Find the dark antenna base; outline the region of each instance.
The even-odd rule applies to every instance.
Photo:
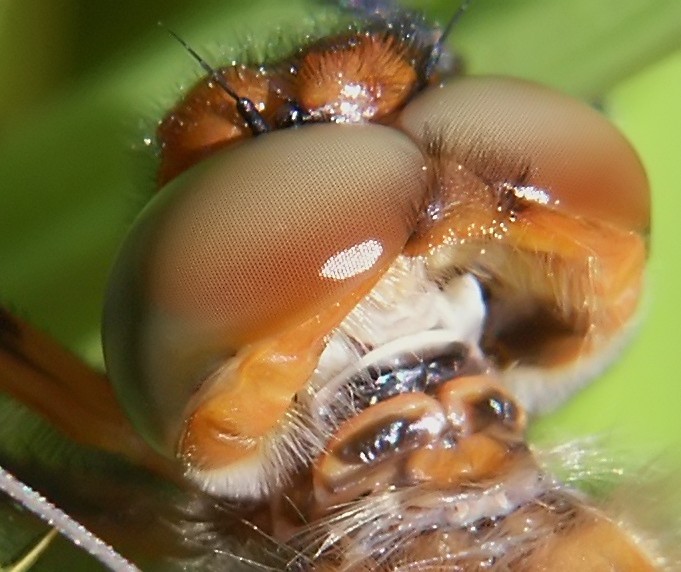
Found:
[[[216,69],[211,66],[184,40],[172,30],[166,28],[169,34],[184,47],[186,51],[190,54],[209,75],[235,102],[237,110],[254,136],[269,132],[271,130],[269,126],[250,99],[244,97],[240,97],[229,85],[224,78]],[[159,25],[163,26],[160,22]]]
[[[452,32],[472,3],[473,0],[463,0],[456,11],[448,21],[438,39],[433,46],[430,54],[424,66],[422,76],[424,85],[431,78],[443,53],[445,43]]]

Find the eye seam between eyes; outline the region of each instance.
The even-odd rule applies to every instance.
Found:
[[[425,201],[428,206],[444,202],[443,190],[447,183],[443,183],[441,166],[444,160],[454,161],[462,168],[470,173],[497,195],[497,211],[511,222],[515,222],[518,213],[531,206],[533,202],[519,195],[518,189],[529,185],[531,177],[536,170],[529,158],[522,156],[512,162],[504,160],[500,155],[488,152],[490,147],[479,140],[467,145],[467,150],[459,155],[456,145],[447,148],[447,141],[467,140],[464,132],[460,138],[455,135],[456,131],[440,126],[433,128],[430,123],[425,123],[423,130],[423,154],[431,162],[434,182],[429,187],[429,196]],[[503,177],[499,175],[506,171],[510,175]]]

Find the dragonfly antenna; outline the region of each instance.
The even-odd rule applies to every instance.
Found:
[[[431,77],[441,57],[444,50],[445,43],[456,26],[472,4],[473,0],[463,0],[456,11],[448,21],[434,45],[428,58],[423,76],[426,80]]]
[[[222,74],[218,70],[214,68],[191,47],[188,43],[172,30],[166,28],[169,34],[190,54],[193,59],[197,61],[202,68],[235,102],[237,110],[242,118],[246,123],[254,136],[270,131],[270,127],[257,109],[254,103],[249,99],[238,95],[229,85]],[[158,22],[160,26],[164,27],[162,23]]]

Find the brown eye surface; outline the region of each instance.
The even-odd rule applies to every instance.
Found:
[[[235,101],[213,78],[207,77],[198,82],[161,122],[157,130],[157,138],[160,144],[161,160],[157,177],[159,188],[198,162],[225,146],[240,139],[252,136],[251,131],[237,111]],[[248,98],[261,112],[267,121],[272,121],[276,111],[283,102],[267,72],[240,65],[219,69],[220,74],[231,88],[242,97]]]
[[[530,410],[548,408],[604,368],[617,354],[634,328],[645,267],[650,208],[647,180],[638,157],[623,136],[602,116],[584,104],[549,89],[526,82],[499,78],[464,78],[421,93],[404,109],[396,123],[424,147],[433,167],[432,195],[406,251],[428,257],[430,266],[441,273],[454,269],[474,272],[484,284],[489,300],[483,347],[507,371],[506,380]]]
[[[160,188],[181,173],[218,150],[260,133],[308,123],[332,122],[339,123],[359,123],[386,121],[402,108],[416,92],[432,81],[434,40],[432,32],[402,19],[392,22],[370,20],[358,29],[352,26],[337,35],[310,42],[283,59],[250,66],[236,64],[215,70],[178,37],[178,39],[203,68],[213,70],[195,85],[160,122],[156,134],[160,149],[161,161],[157,179]],[[237,107],[236,98],[248,103],[249,110],[244,116]],[[252,113],[259,117],[255,132]]]
[[[400,116],[399,123],[404,130],[418,140],[438,140],[442,142],[440,153],[455,157],[467,168],[488,181],[518,183],[528,188],[527,201],[541,203],[572,215],[604,221],[625,229],[640,232],[647,230],[650,216],[650,200],[646,176],[634,150],[618,130],[599,113],[578,100],[536,84],[508,78],[481,77],[454,80],[440,88],[431,88],[414,99]],[[532,195],[529,186],[543,192]]]
[[[420,151],[407,137],[393,129],[376,126],[319,125],[274,133],[216,154],[163,189],[146,209],[122,249],[110,283],[104,321],[104,342],[108,371],[132,417],[158,446],[167,451],[175,446],[189,397],[219,365],[242,349],[309,320],[319,340],[366,293],[404,247],[425,195],[424,161]],[[281,405],[292,397],[291,387],[304,385],[305,379],[289,380],[283,375],[265,382],[256,405],[262,410],[270,390]],[[227,386],[237,392],[242,389],[237,379]],[[230,407],[236,408],[240,398],[232,394]]]

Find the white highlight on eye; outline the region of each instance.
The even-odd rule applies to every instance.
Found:
[[[547,192],[540,188],[529,185],[527,186],[522,186],[514,187],[514,193],[516,197],[520,198],[543,205],[545,205],[549,203],[550,198]]]
[[[400,255],[372,291],[343,321],[333,332],[307,387],[300,391],[295,402],[273,430],[265,436],[252,456],[216,469],[203,469],[187,466],[185,476],[210,495],[239,500],[259,500],[291,483],[294,472],[302,466],[309,466],[324,448],[335,429],[333,423],[329,424],[329,405],[346,380],[371,364],[394,366],[393,357],[410,352],[417,356],[426,350],[443,347],[457,341],[468,346],[472,357],[482,357],[479,342],[485,319],[485,303],[480,285],[475,277],[469,274],[453,278],[443,286],[431,279],[424,260]],[[384,250],[377,240],[368,240],[331,257],[342,266],[341,254],[355,261],[368,258],[367,252],[374,252],[373,262]],[[437,434],[445,420],[432,417],[419,421],[424,430]],[[455,512],[462,509],[458,504]]]
[[[372,268],[380,257],[383,252],[383,246],[378,240],[370,239],[350,247],[329,257],[323,265],[320,271],[321,277],[337,280],[344,280],[358,275]]]

